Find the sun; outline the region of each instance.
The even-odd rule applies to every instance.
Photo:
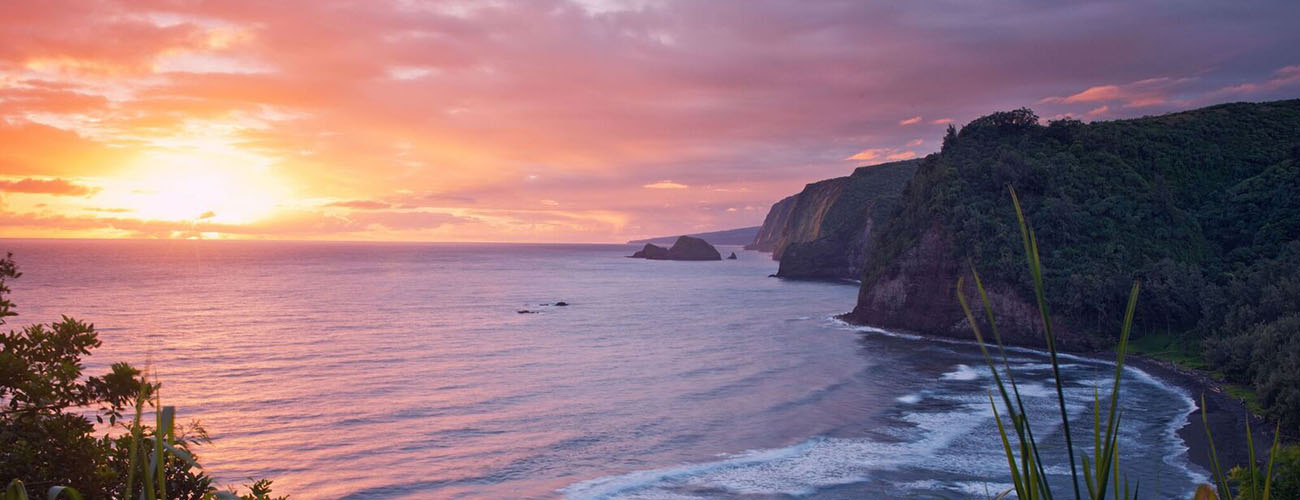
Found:
[[[125,173],[120,179],[129,189],[122,192],[116,204],[130,210],[134,217],[146,220],[189,221],[225,224],[247,224],[266,218],[274,212],[285,191],[266,164],[241,154],[215,154],[211,152],[170,152],[151,152],[143,156],[134,168]]]

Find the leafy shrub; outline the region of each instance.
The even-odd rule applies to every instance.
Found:
[[[149,383],[139,370],[125,363],[114,363],[106,375],[83,377],[82,358],[101,345],[93,325],[64,316],[58,323],[32,325],[0,334],[0,418],[0,471],[11,479],[3,498],[27,498],[31,491],[47,491],[50,499],[61,496],[98,499],[127,498],[194,500],[215,498],[270,500],[270,481],[259,481],[250,486],[250,492],[241,497],[229,492],[218,492],[193,457],[192,448],[209,440],[197,422],[185,428],[174,424],[174,408],[162,406],[158,396],[159,384]],[[0,260],[0,325],[17,314],[9,298],[9,282],[21,276],[10,254]],[[96,437],[95,422],[128,431],[122,434]],[[143,424],[144,408],[152,405],[156,422],[152,428]],[[134,408],[134,418],[125,421],[122,412]]]

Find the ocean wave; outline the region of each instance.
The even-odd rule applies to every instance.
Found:
[[[940,470],[969,467],[986,461],[947,452],[953,442],[966,437],[993,417],[987,403],[959,404],[954,411],[904,413],[901,418],[910,428],[896,430],[899,437],[911,439],[898,441],[863,438],[839,438],[817,437],[788,447],[747,452],[712,462],[633,472],[578,482],[559,491],[571,500],[601,500],[668,497],[689,498],[689,492],[698,490],[721,491],[739,495],[782,495],[805,496],[824,488],[870,481],[873,473],[908,467],[920,467]],[[992,471],[980,468],[975,472],[988,473]]]
[[[965,364],[958,364],[953,371],[942,374],[940,379],[944,380],[967,381],[974,380],[980,377],[981,372],[977,371],[971,367]]]

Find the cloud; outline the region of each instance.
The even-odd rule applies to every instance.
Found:
[[[475,219],[445,213],[418,211],[364,212],[352,217],[337,217],[311,211],[289,211],[268,219],[249,224],[229,224],[214,222],[205,217],[190,221],[153,220],[121,217],[75,216],[57,214],[0,212],[0,227],[13,228],[50,228],[63,231],[97,230],[133,237],[164,238],[178,238],[196,237],[206,233],[215,233],[239,236],[270,237],[338,237],[342,235],[371,233],[378,231],[420,231],[437,229],[447,225],[473,223]]]
[[[64,179],[43,179],[25,178],[17,181],[0,179],[0,191],[34,194],[45,194],[59,196],[87,196],[98,192],[100,188],[76,184]]]
[[[674,182],[670,180],[663,180],[656,182],[643,185],[642,188],[655,189],[686,189],[690,186],[680,183]]]
[[[873,148],[861,151],[845,159],[847,160],[864,162],[867,165],[871,165],[888,162],[905,160],[917,157],[916,151],[895,149],[893,148]]]
[[[920,146],[924,143],[924,139],[920,138],[916,138],[906,143],[906,147],[915,147]]]
[[[1278,91],[1288,89],[1300,88],[1300,65],[1290,65],[1278,69],[1267,79],[1257,82],[1247,82],[1229,86],[1210,93],[1207,97],[1211,99],[1225,98],[1233,96],[1245,96]]]
[[[62,178],[107,187],[160,152],[195,161],[232,152],[276,176],[285,193],[273,222],[257,221],[258,231],[205,224],[238,235],[321,235],[329,231],[350,237],[618,240],[626,228],[668,235],[682,227],[734,224],[737,220],[687,204],[664,208],[663,193],[646,186],[729,187],[685,190],[716,207],[767,206],[809,182],[845,174],[848,148],[864,149],[852,161],[877,162],[923,155],[938,147],[941,130],[918,135],[926,126],[960,123],[988,113],[1033,104],[1040,116],[1081,115],[1105,106],[1105,118],[1135,117],[1228,100],[1295,97],[1297,2],[1187,3],[1103,2],[1083,8],[1068,3],[776,2],[655,0],[625,7],[616,2],[496,2],[451,8],[414,2],[314,1],[252,2],[68,2],[52,0],[8,4],[0,23],[0,173],[17,178]],[[423,230],[397,230],[353,212],[446,212],[475,219]],[[321,200],[372,201],[389,205],[320,207]],[[87,202],[104,206],[132,206],[103,192]],[[129,226],[129,213],[114,221],[84,222],[113,228]],[[86,216],[81,207],[52,206],[48,211]],[[389,214],[393,225],[402,217],[434,223],[437,217]],[[765,211],[741,212],[757,224]],[[537,200],[564,200],[561,211]]]
[[[1106,111],[1093,112],[1099,109],[1096,105],[1100,104],[1109,110],[1111,104],[1124,108],[1145,108],[1162,106],[1178,100],[1180,95],[1195,93],[1188,91],[1196,81],[1197,77],[1156,77],[1138,80],[1123,84],[1096,85],[1063,97],[1049,97],[1038,100],[1038,104],[1055,104],[1059,105],[1086,104],[1095,106],[1088,112],[1088,116],[1097,116]]]
[[[392,208],[391,204],[383,202],[370,200],[348,200],[328,203],[323,206],[328,207],[336,207],[366,210],[374,210]]]
[[[1116,100],[1125,96],[1125,94],[1117,85],[1105,85],[1091,87],[1081,92],[1060,99],[1060,102],[1069,103],[1075,103],[1082,102],[1086,103]]]
[[[880,159],[887,155],[890,150],[882,148],[872,148],[870,149],[863,150],[845,159],[848,160],[868,161]]]

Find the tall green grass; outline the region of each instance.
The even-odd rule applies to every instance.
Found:
[[[1119,398],[1126,354],[1128,350],[1134,314],[1141,285],[1136,280],[1132,286],[1120,331],[1113,377],[1104,412],[1100,390],[1094,393],[1091,454],[1074,442],[1064,394],[1057,345],[1050,308],[1045,299],[1042,263],[1034,230],[1027,223],[1018,197],[1013,187],[1009,189],[1019,228],[1052,369],[1070,470],[1070,491],[1056,491],[1050,483],[1029,416],[1015,380],[988,296],[978,272],[972,264],[971,274],[984,314],[984,320],[997,351],[997,358],[991,353],[984,332],[965,295],[965,277],[957,281],[957,298],[973,331],[985,362],[991,371],[1002,407],[1001,413],[992,393],[988,396],[1013,487],[993,497],[1004,498],[1013,494],[1021,500],[1048,500],[1072,497],[1077,500],[1138,499],[1141,493],[1141,485],[1136,482],[1130,483],[1126,474],[1121,472],[1118,436],[1123,416]],[[1273,462],[1278,450],[1277,432],[1266,470],[1261,474],[1257,466],[1253,439],[1247,422],[1247,446],[1250,456],[1248,467],[1224,475],[1204,411],[1205,405],[1202,397],[1202,416],[1208,438],[1214,478],[1218,492],[1211,485],[1200,485],[1194,498],[1198,500],[1217,500],[1220,494],[1228,500],[1270,500]],[[1237,498],[1233,496],[1230,478],[1240,485]],[[1003,413],[1011,426],[1004,425]]]
[[[128,430],[130,439],[125,488],[120,499],[130,500],[137,490],[136,485],[140,484],[138,500],[168,500],[166,485],[166,469],[173,461],[180,460],[197,469],[201,467],[193,456],[177,438],[175,420],[175,407],[162,405],[160,385],[149,382],[147,378],[142,380],[141,389],[136,395],[134,403],[134,417]],[[204,500],[269,500],[269,481],[262,480],[249,487],[253,493],[242,497],[230,491],[211,491],[204,495]],[[12,479],[1,496],[0,500],[29,500],[26,487],[20,479]],[[47,500],[58,500],[62,498],[81,500],[82,496],[78,490],[69,486],[52,486],[47,492]],[[151,406],[154,411],[154,427],[151,429],[144,425],[144,415],[146,408]]]

